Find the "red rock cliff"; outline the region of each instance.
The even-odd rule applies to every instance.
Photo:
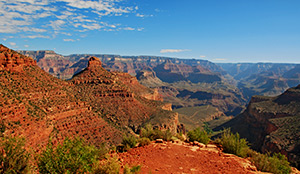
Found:
[[[29,57],[22,55],[8,48],[1,44],[0,47],[0,70],[17,71],[22,71],[24,66],[31,66],[36,65],[36,61]]]

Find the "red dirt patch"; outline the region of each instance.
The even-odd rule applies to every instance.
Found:
[[[154,143],[144,147],[140,147],[128,150],[128,152],[119,154],[119,157],[121,161],[123,166],[128,163],[129,166],[140,165],[142,166],[141,173],[199,173],[206,173],[210,174],[227,173],[256,173],[256,168],[253,166],[251,166],[249,161],[232,155],[220,152],[215,148],[200,148],[196,146],[191,146],[187,144],[183,143],[174,143],[168,142],[166,143],[154,144]]]

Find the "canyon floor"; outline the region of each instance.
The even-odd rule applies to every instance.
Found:
[[[129,150],[128,152],[118,154],[123,167],[126,163],[130,166],[141,165],[141,172],[139,172],[143,174],[154,173],[171,173],[175,174],[192,173],[220,174],[228,173],[252,173],[264,173],[257,171],[256,166],[253,166],[249,160],[238,157],[234,155],[223,153],[219,148],[212,144],[202,147],[197,146],[182,142],[165,142],[161,143],[153,143],[147,146],[134,148]]]

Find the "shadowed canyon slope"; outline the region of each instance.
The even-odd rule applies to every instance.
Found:
[[[239,132],[241,136],[248,140],[254,149],[264,152],[280,152],[287,155],[290,161],[294,163],[295,166],[299,167],[300,155],[300,84],[297,87],[291,88],[286,91],[282,94],[276,97],[253,96],[249,104],[247,109],[241,114],[227,123],[219,127],[231,127],[234,132]]]
[[[24,56],[1,45],[0,46],[0,97],[1,129],[3,134],[23,135],[27,140],[27,145],[35,148],[35,149],[46,144],[50,138],[55,142],[62,140],[67,136],[77,136],[82,137],[93,144],[98,145],[102,142],[107,142],[111,144],[120,143],[123,132],[136,131],[139,127],[147,122],[150,122],[160,127],[169,128],[173,131],[176,131],[178,120],[176,113],[161,109],[166,107],[156,92],[139,84],[135,78],[125,73],[111,73],[102,68],[99,59],[93,57],[89,60],[87,68],[69,81],[65,81],[55,78],[39,68],[31,57]]]

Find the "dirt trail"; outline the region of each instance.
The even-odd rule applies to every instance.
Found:
[[[223,153],[219,151],[217,147],[213,145],[209,145],[206,147],[193,146],[186,143],[180,142],[175,143],[169,142],[165,142],[163,143],[153,143],[147,146],[143,147],[134,148],[125,153],[120,153],[119,157],[123,165],[128,164],[129,166],[138,165],[142,165],[141,173],[159,173],[164,174],[171,173],[175,174],[192,173],[221,174],[232,173],[238,174],[236,173],[261,173],[256,171],[256,167],[252,166],[248,160],[232,155]]]

